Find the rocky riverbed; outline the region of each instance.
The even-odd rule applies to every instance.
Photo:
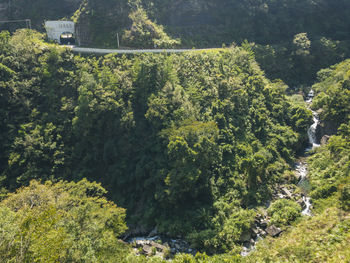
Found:
[[[295,185],[276,185],[271,201],[267,203],[264,209],[260,210],[256,217],[253,225],[250,231],[242,234],[240,241],[242,245],[242,250],[241,255],[246,256],[254,250],[257,242],[267,236],[276,237],[280,235],[283,231],[281,228],[270,224],[270,218],[267,213],[267,210],[272,202],[279,199],[287,199],[292,200],[298,203],[302,209],[302,215],[307,216],[312,216],[311,210],[312,208],[311,198],[307,196],[305,187],[308,183],[307,178],[307,168],[306,157],[299,159],[295,165],[295,178],[298,183]],[[125,240],[132,245],[136,254],[142,254],[148,256],[158,256],[164,258],[170,258],[174,255],[180,253],[186,253],[195,255],[197,251],[191,248],[189,243],[181,239],[175,239],[162,236],[158,234],[157,228],[155,228],[146,235],[142,236],[133,235]],[[313,122],[308,131],[309,145],[305,150],[306,156],[311,150],[320,146],[317,139],[316,134],[317,128],[319,124],[318,116],[317,112],[313,112]],[[312,89],[308,96],[306,102],[309,106],[312,101],[313,95]]]
[[[257,243],[258,242],[267,236],[278,237],[283,231],[282,229],[274,225],[271,225],[270,222],[271,218],[267,215],[267,210],[269,207],[271,202],[268,202],[265,207],[261,212],[257,214],[253,225],[250,232],[246,233],[241,237],[241,241],[243,245],[241,253],[242,256],[247,256],[254,250]],[[274,201],[280,199],[287,199],[292,200],[296,202],[301,206],[302,210],[302,214],[310,216],[312,207],[311,203],[310,198],[305,195],[302,191],[296,191],[297,187],[294,187],[290,185],[278,185],[275,189],[272,199]],[[302,175],[299,174],[298,169],[296,169],[296,177],[301,179],[304,174],[304,166],[296,166],[302,171]]]
[[[126,242],[132,245],[136,254],[150,256],[158,256],[166,259],[171,257],[176,254],[181,253],[185,253],[195,255],[197,251],[191,248],[189,243],[179,238],[171,238],[163,236],[158,233],[157,228],[154,228],[149,234],[144,236],[127,237]]]
[[[295,165],[295,175],[297,182],[297,186],[303,191],[295,191],[297,187],[279,185],[275,187],[275,191],[272,197],[272,201],[280,199],[288,199],[296,201],[302,207],[302,215],[307,216],[313,216],[311,211],[312,207],[311,198],[307,196],[305,187],[308,183],[307,178],[307,163],[305,158],[301,158]],[[243,235],[241,240],[243,244],[241,255],[246,256],[254,250],[257,242],[267,236],[276,237],[282,233],[282,229],[270,224],[270,219],[266,212],[263,214],[258,214],[255,220],[251,233],[247,233]],[[309,128],[307,132],[309,141],[309,145],[304,152],[306,155],[312,150],[320,146],[316,133],[320,124],[317,111],[312,111],[313,119],[313,123]],[[312,102],[314,95],[313,89],[311,90],[308,95],[305,101],[309,107]],[[264,211],[265,211],[269,208],[270,202],[268,202]]]

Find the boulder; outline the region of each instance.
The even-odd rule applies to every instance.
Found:
[[[162,252],[166,250],[167,248],[166,246],[159,244],[153,241],[152,241],[150,245],[153,247],[154,247],[158,250],[156,251]]]
[[[135,241],[136,247],[142,247],[146,245],[150,245],[150,242],[147,240],[137,240]]]
[[[146,255],[151,256],[153,254],[152,251],[152,247],[148,245],[144,245],[142,248],[143,253]]]
[[[282,190],[282,192],[286,195],[288,199],[291,199],[292,197],[292,195],[290,191],[285,187],[283,187]]]
[[[327,145],[329,140],[331,136],[327,135],[324,135],[321,139],[321,145]]]
[[[322,122],[317,126],[316,130],[316,134],[317,142],[320,142],[323,136],[326,135],[331,136],[329,135],[334,135],[337,133],[337,129],[338,127],[336,123],[329,121],[325,121],[327,122]]]
[[[260,233],[261,238],[262,237],[266,237],[267,235],[267,234],[263,229]]]
[[[281,193],[278,193],[277,196],[279,199],[285,199],[286,196]]]
[[[266,231],[270,236],[275,237],[279,235],[282,231],[282,230],[274,225],[270,226],[266,229]]]
[[[251,232],[251,236],[254,238],[256,238],[259,233],[259,230],[255,228],[253,228]]]

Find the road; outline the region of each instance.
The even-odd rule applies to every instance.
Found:
[[[118,54],[128,54],[149,53],[182,53],[194,51],[203,51],[214,50],[218,48],[202,49],[137,49],[133,50],[117,49],[107,49],[91,48],[87,48],[71,46],[65,46],[71,48],[73,52],[79,53],[94,54],[102,54],[100,55],[107,54],[115,53]]]

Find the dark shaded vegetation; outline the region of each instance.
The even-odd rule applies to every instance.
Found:
[[[318,148],[308,160],[309,166],[310,192],[313,202],[314,209],[313,211],[314,217],[302,220],[278,239],[268,239],[258,245],[258,249],[248,258],[247,262],[255,262],[259,261],[266,262],[293,262],[297,261],[306,262],[332,262],[337,261],[346,262],[350,260],[350,256],[348,244],[350,240],[349,194],[350,184],[350,110],[349,106],[350,98],[349,79],[350,68],[349,59],[339,64],[318,72],[319,82],[312,87],[318,93],[311,107],[318,109],[321,113],[320,117],[322,121],[331,121],[338,133],[331,137],[328,144]]]
[[[349,57],[350,51],[349,37],[350,20],[347,13],[350,7],[349,0],[285,0],[281,1],[269,0],[256,0],[252,1],[232,0],[211,1],[213,0],[178,0],[174,1],[154,0],[76,0],[72,1],[62,0],[53,2],[45,0],[37,1],[33,4],[22,0],[11,0],[11,7],[6,14],[12,19],[32,18],[34,29],[43,30],[43,21],[50,19],[73,19],[77,24],[79,42],[84,46],[95,46],[113,48],[117,48],[117,33],[122,47],[148,48],[161,47],[183,47],[192,48],[229,46],[233,43],[241,44],[247,41],[252,44],[257,60],[270,79],[281,79],[292,88],[300,85],[310,85],[314,82],[316,73],[321,69],[340,62]],[[290,93],[299,90],[293,88]]]
[[[163,262],[161,258],[137,256],[118,239],[126,230],[126,221],[132,229],[152,230],[157,225],[159,233],[169,236],[180,236],[190,242],[192,247],[208,254],[177,255],[172,262],[320,262],[349,261],[350,159],[350,61],[346,59],[350,54],[349,35],[350,21],[347,14],[350,4],[346,0],[286,1],[261,0],[249,1],[231,1],[85,0],[49,2],[13,0],[7,18],[31,18],[35,28],[40,29],[44,18],[57,19],[62,18],[75,20],[87,46],[115,47],[117,32],[125,45],[131,47],[205,47],[226,44],[229,48],[179,54],[90,57],[76,56],[65,48],[43,42],[44,36],[36,31],[20,30],[11,35],[3,30],[0,34],[0,200],[0,262]],[[299,205],[291,200],[274,200],[266,212],[271,224],[282,227],[283,232],[279,238],[265,238],[247,258],[239,256],[243,236],[250,232],[257,215],[273,195],[276,185],[296,183],[292,170],[297,156],[307,145],[306,132],[311,123],[312,115],[306,108],[302,96],[316,80],[312,88],[316,92],[311,108],[319,113],[322,128],[321,135],[331,135],[327,144],[312,151],[308,160],[308,187],[300,190],[313,199],[313,217],[301,217]],[[127,209],[120,208],[106,198]]]
[[[286,100],[284,83],[268,81],[256,63],[251,52],[238,47],[207,52],[192,52],[181,55],[142,55],[131,58],[109,56],[97,59],[76,57],[66,49],[53,45],[44,44],[39,33],[23,30],[11,36],[1,33],[1,73],[4,77],[1,87],[1,153],[1,181],[3,192],[12,191],[34,179],[56,181],[61,179],[78,181],[84,178],[102,183],[109,191],[109,197],[128,209],[130,223],[152,227],[157,224],[162,233],[186,235],[199,247],[212,252],[229,250],[249,228],[254,216],[254,211],[246,208],[261,204],[269,198],[274,184],[282,179],[284,172],[289,170],[294,160],[294,153],[304,143],[306,130],[310,123],[310,111]]]

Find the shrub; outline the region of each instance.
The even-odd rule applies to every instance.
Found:
[[[296,202],[289,200],[285,199],[281,199],[276,201],[272,204],[268,210],[268,213],[271,217],[271,224],[274,224],[278,226],[285,226],[291,223],[297,219],[300,216],[301,208]]]

